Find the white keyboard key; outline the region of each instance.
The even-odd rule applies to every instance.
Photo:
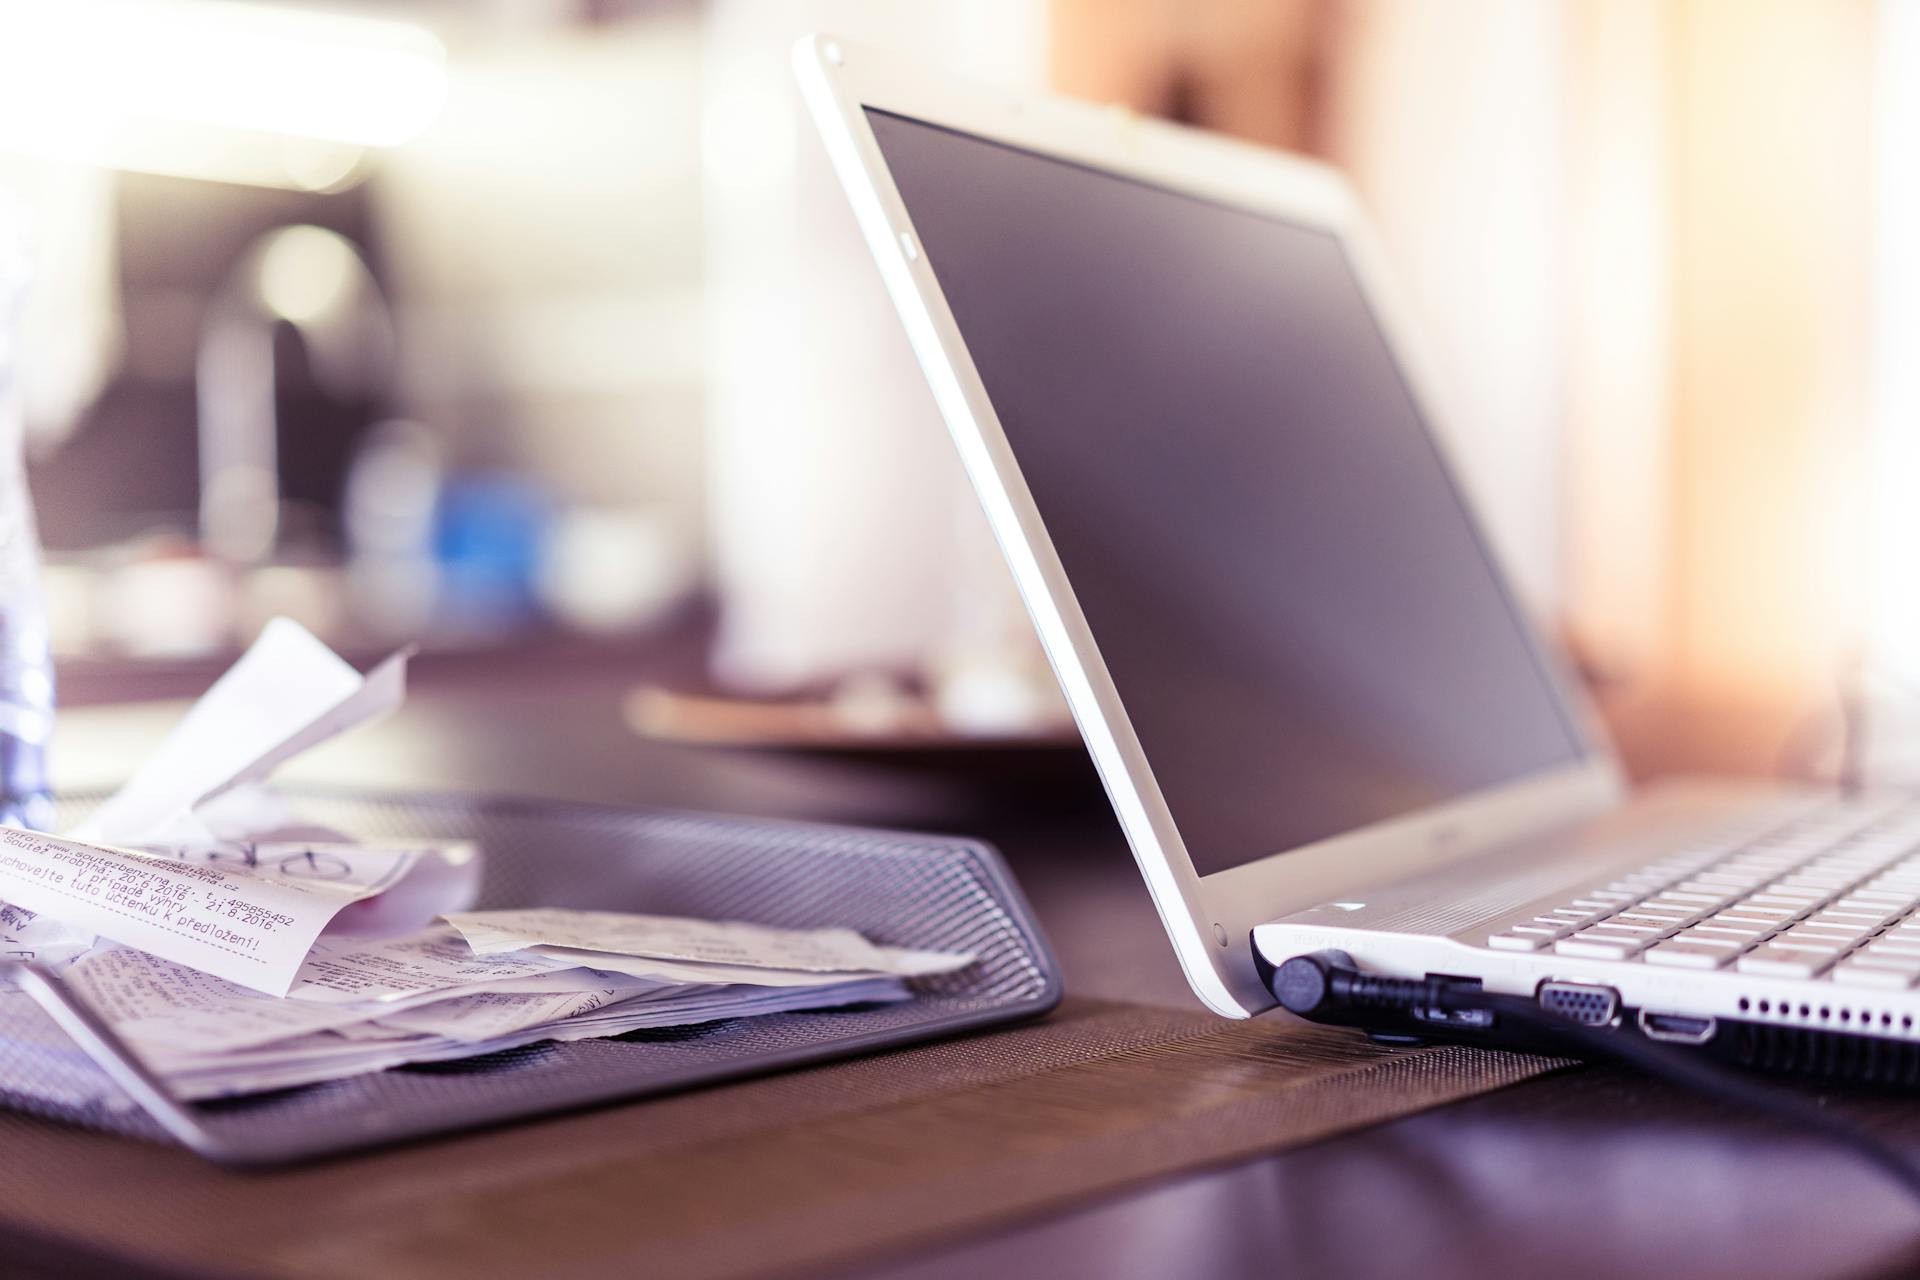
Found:
[[[1818,923],[1842,927],[1854,928],[1864,932],[1870,932],[1880,927],[1880,921],[1871,917],[1863,919],[1858,914],[1827,909],[1817,912],[1805,918],[1804,923]]]
[[[1678,932],[1675,937],[1699,941],[1710,945],[1740,949],[1751,945],[1758,940],[1757,935],[1748,932],[1723,929],[1708,923],[1702,923]]]
[[[1487,938],[1487,946],[1493,949],[1511,951],[1530,951],[1542,949],[1552,940],[1550,936],[1521,934],[1516,932],[1492,934]]]
[[[1849,949],[1852,940],[1797,926],[1771,939],[1767,945],[1773,946],[1830,952],[1836,954]]]
[[[1640,949],[1640,942],[1614,937],[1588,937],[1584,934],[1568,938],[1563,938],[1554,943],[1555,954],[1579,958],[1600,959],[1627,959]]]
[[[1552,913],[1534,917],[1531,923],[1535,925],[1541,925],[1554,927],[1567,931],[1571,931],[1595,917],[1585,915],[1571,917]]]
[[[1530,916],[1517,916],[1489,921],[1486,926],[1489,933],[1519,933],[1543,936],[1548,939],[1571,932],[1576,926],[1552,917],[1538,918]]]
[[[1901,970],[1920,974],[1920,955],[1874,953],[1870,949],[1846,956],[1847,962],[1864,964],[1876,968]]]
[[[1746,936],[1732,936],[1720,933],[1702,933],[1689,930],[1675,935],[1671,940],[1719,949],[1730,955],[1749,949],[1760,942],[1760,939]]]
[[[1648,950],[1643,958],[1647,964],[1695,969],[1712,969],[1722,967],[1734,959],[1737,949],[1701,945],[1682,938],[1665,941]]]
[[[1754,933],[1766,932],[1778,927],[1781,922],[1777,919],[1765,919],[1750,915],[1733,912],[1723,912],[1710,917],[1702,922],[1720,928],[1737,930]]]
[[[1888,990],[1904,990],[1912,986],[1920,974],[1920,970],[1890,969],[1849,961],[1835,967],[1831,980],[1842,985]]]
[[[1850,942],[1862,939],[1870,935],[1873,931],[1871,926],[1865,926],[1810,919],[1798,923],[1788,930],[1788,934],[1801,933],[1829,937]]]
[[[1781,948],[1770,945],[1764,945],[1739,957],[1734,964],[1739,972],[1762,976],[1798,978],[1812,978],[1834,962],[1832,953]]]
[[[1920,931],[1911,931],[1892,929],[1872,933],[1872,940],[1876,942],[1884,942],[1916,948],[1920,948]]]
[[[1673,904],[1662,902],[1651,902],[1631,908],[1635,910],[1674,915],[1688,920],[1701,918],[1715,911],[1717,907],[1698,904]]]

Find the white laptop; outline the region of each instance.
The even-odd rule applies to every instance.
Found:
[[[1240,1018],[1274,1007],[1273,970],[1295,956],[1333,951],[1363,974],[1427,978],[1533,999],[1594,1026],[1710,1046],[1735,1058],[1916,1071],[1920,1011],[1920,810],[1908,798],[1751,787],[1671,789],[1632,797],[1580,690],[1521,608],[1444,456],[1417,340],[1344,180],[1324,165],[1106,108],[961,84],[824,35],[795,47],[798,81],[1194,990],[1213,1011]],[[1499,1038],[1498,1021],[1417,1008],[1328,1013],[1372,1030]]]

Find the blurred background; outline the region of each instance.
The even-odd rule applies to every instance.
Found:
[[[0,0],[0,223],[28,247],[19,380],[65,701],[196,690],[274,613],[289,613],[356,656],[417,640],[426,653],[644,666],[627,714],[638,733],[740,742],[1070,743],[1071,728],[785,69],[791,39],[823,27],[985,80],[1102,100],[1328,158],[1353,175],[1440,355],[1450,445],[1532,607],[1575,651],[1633,765],[1830,776],[1860,760],[1905,776],[1920,692],[1920,4],[1912,0],[1042,0],[400,0],[307,4],[185,0]]]

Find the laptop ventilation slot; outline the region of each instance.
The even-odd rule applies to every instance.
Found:
[[[1839,1083],[1910,1087],[1920,1085],[1920,1045],[1814,1028],[1747,1023],[1738,1023],[1723,1027],[1715,1044],[1741,1065],[1766,1072],[1814,1078]]]

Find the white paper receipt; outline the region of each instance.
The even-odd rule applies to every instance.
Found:
[[[268,623],[246,654],[201,697],[135,775],[70,834],[74,839],[117,846],[204,842],[210,833],[194,814],[195,808],[222,794],[266,777],[276,766],[307,748],[394,709],[404,700],[406,652],[397,654],[363,677],[297,623],[279,617]]]
[[[624,913],[545,908],[453,913],[444,918],[462,933],[477,954],[487,955],[541,946],[670,960],[810,972],[915,975],[952,971],[972,961],[968,954],[917,951],[877,946],[850,928],[791,930],[746,923]]]
[[[572,968],[567,962],[530,954],[477,955],[453,930],[441,926],[420,935],[376,940],[325,938],[314,947],[289,994],[295,999],[318,1002],[387,1001],[484,982],[499,982]]]
[[[284,995],[320,932],[343,906],[386,890],[412,869],[421,849],[334,844],[266,843],[177,857],[88,844],[14,828],[0,828],[0,899],[90,930],[104,937],[269,994]]]
[[[368,1018],[363,1010],[278,999],[241,988],[222,979],[127,947],[100,949],[76,963],[65,979],[90,1007],[148,1056],[169,1049],[190,1050],[202,1054],[228,1052]]]

